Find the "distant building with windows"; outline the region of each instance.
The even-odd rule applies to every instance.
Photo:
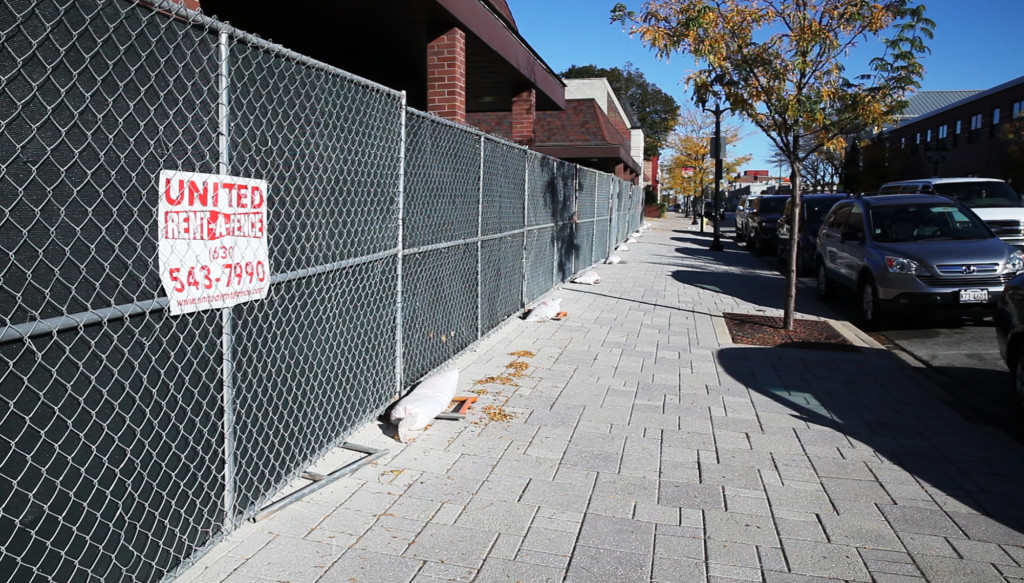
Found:
[[[930,177],[977,176],[1020,181],[1020,169],[1016,169],[1009,159],[1007,142],[1003,139],[1003,129],[1008,122],[1024,115],[1024,76],[982,91],[950,92],[921,92],[922,98],[916,102],[911,98],[911,105],[895,126],[882,131],[880,136],[885,146],[886,169],[889,179],[896,180]],[[1024,184],[1015,184],[1017,190],[1024,188]]]

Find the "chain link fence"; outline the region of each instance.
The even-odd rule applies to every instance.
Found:
[[[639,225],[641,212],[638,187],[404,107],[404,96],[162,1],[158,10],[130,1],[56,0],[0,0],[0,469],[0,580],[32,582],[169,580],[274,498],[293,478],[381,411],[410,385],[449,360],[553,287],[608,255],[611,246]],[[266,179],[270,287],[266,299],[171,316],[158,267],[158,175],[167,169]]]

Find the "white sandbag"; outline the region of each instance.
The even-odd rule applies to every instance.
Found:
[[[627,245],[623,244],[620,244],[615,247],[615,251],[628,251],[629,249]]]
[[[629,243],[634,243],[638,242],[638,239],[635,237],[630,237],[624,242]]]
[[[589,285],[599,284],[602,280],[601,277],[593,270],[586,270],[571,280],[574,283]]]
[[[621,257],[615,255],[611,255],[606,259],[604,261],[605,264],[609,264],[612,265],[620,263],[622,261]]]
[[[398,437],[401,442],[408,443],[411,431],[422,430],[433,421],[436,416],[444,411],[450,404],[455,395],[459,376],[459,368],[431,376],[419,383],[415,389],[396,403],[392,408],[390,414],[390,422],[398,426]]]
[[[643,233],[639,231],[636,231],[630,235],[630,238],[636,239],[642,236]]]
[[[560,306],[561,298],[559,298],[545,301],[539,304],[530,311],[526,318],[526,321],[545,321],[554,318],[560,311]]]

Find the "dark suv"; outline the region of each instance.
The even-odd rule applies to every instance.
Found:
[[[746,241],[748,249],[755,254],[760,254],[772,248],[775,244],[777,224],[785,208],[786,202],[790,199],[790,195],[762,195],[748,199],[743,237]]]
[[[993,312],[1004,285],[1018,272],[1024,269],[1024,255],[996,237],[980,218],[963,204],[943,196],[915,194],[851,198],[833,205],[818,234],[815,262],[818,292],[824,298],[831,296],[835,283],[857,290],[860,299],[861,317],[866,325],[877,326],[887,310],[933,310],[941,308]]]
[[[813,272],[814,261],[817,245],[817,234],[824,218],[834,204],[847,198],[847,194],[843,193],[801,194],[801,214],[798,234],[796,239],[797,249],[797,274],[801,275]],[[788,261],[789,254],[790,218],[792,214],[792,200],[788,200],[786,204],[783,215],[778,221],[777,234],[777,255],[780,262],[784,264]]]

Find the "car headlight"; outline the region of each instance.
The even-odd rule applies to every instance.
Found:
[[[919,266],[917,262],[906,258],[891,256],[886,256],[885,261],[888,271],[892,273],[913,274],[917,273]]]
[[[1024,270],[1024,254],[1020,251],[1013,251],[1010,255],[1006,263],[1005,271],[1009,273],[1017,273]]]

